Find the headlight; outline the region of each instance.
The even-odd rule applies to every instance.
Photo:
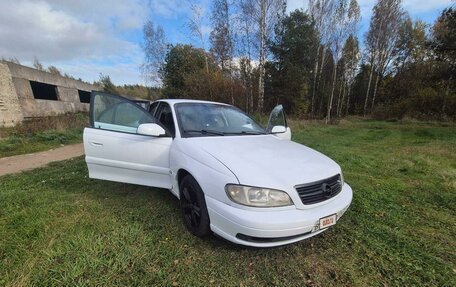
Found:
[[[293,203],[289,196],[286,192],[272,189],[255,187],[230,184],[226,186],[226,192],[229,198],[236,203],[248,206],[261,207],[275,207],[292,205]]]

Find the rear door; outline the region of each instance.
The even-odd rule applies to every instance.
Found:
[[[169,164],[169,151],[173,138],[169,135],[162,137],[155,137],[137,134],[137,128],[142,123],[158,123],[148,112],[134,102],[122,97],[98,92],[93,92],[91,96],[90,119],[90,126],[84,130],[84,141],[85,157],[90,177],[100,179],[171,189],[171,180]]]

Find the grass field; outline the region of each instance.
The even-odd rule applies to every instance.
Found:
[[[27,121],[13,128],[0,128],[0,157],[4,157],[41,151],[46,150],[68,144],[82,142],[82,130],[88,123],[88,115],[81,113],[70,114],[52,117],[39,118]]]
[[[316,237],[296,244],[274,249],[251,249],[234,246],[214,236],[204,240],[192,236],[184,229],[179,216],[178,201],[165,190],[88,179],[85,164],[82,158],[54,164],[48,167],[20,174],[0,177],[0,285],[13,286],[33,285],[38,286],[132,285],[189,286],[263,286],[267,285],[290,286],[456,286],[456,129],[454,125],[416,123],[396,123],[361,121],[342,121],[339,125],[326,127],[318,124],[294,125],[294,139],[327,154],[341,164],[346,180],[354,190],[353,205],[336,226]]]

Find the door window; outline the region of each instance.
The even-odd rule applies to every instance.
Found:
[[[274,126],[281,126],[285,128],[287,127],[287,123],[284,111],[282,105],[277,105],[272,111],[269,118],[268,126],[267,131],[270,132],[271,132]]]
[[[175,127],[172,113],[171,108],[167,103],[161,102],[158,111],[156,115],[156,117],[161,124],[170,132],[173,137],[175,136]]]
[[[121,97],[107,94],[94,92],[92,93],[91,122],[92,127],[97,128],[121,132],[136,133],[139,125],[145,123],[154,123],[155,121],[153,117],[145,110],[133,102]]]
[[[150,107],[149,108],[149,113],[153,116],[155,116],[156,111],[158,106],[160,102],[158,101],[153,103],[152,103]]]

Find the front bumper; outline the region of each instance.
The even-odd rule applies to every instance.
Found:
[[[222,237],[234,243],[244,245],[258,247],[271,247],[289,244],[295,242],[314,236],[324,231],[318,228],[319,219],[333,214],[337,214],[337,222],[349,206],[352,200],[352,190],[350,186],[345,183],[340,193],[325,204],[320,205],[306,209],[289,209],[283,210],[264,209],[260,210],[256,209],[241,209],[231,206],[207,196],[206,201],[210,218],[212,231]]]

